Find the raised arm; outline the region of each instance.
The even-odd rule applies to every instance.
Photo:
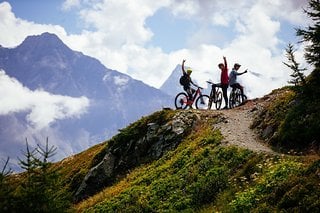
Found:
[[[184,69],[184,64],[186,60],[184,59],[183,58],[182,65],[182,69],[183,75],[186,74],[185,67]]]
[[[225,56],[223,56],[224,64],[224,65],[227,70],[227,61]]]

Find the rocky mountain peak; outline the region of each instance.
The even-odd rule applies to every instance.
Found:
[[[72,55],[72,50],[67,47],[57,35],[50,33],[46,32],[39,35],[34,35],[26,37],[26,38],[17,48],[17,50],[23,54],[33,54],[34,52],[38,53],[40,52],[41,53],[46,52],[47,56],[49,53],[50,55],[55,53],[55,54],[63,52],[67,52]]]

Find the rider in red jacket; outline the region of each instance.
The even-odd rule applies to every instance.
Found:
[[[222,109],[228,109],[228,99],[227,92],[229,81],[228,70],[226,57],[224,55],[223,57],[224,63],[222,63],[218,64],[219,69],[220,67],[221,73],[221,87],[223,92],[223,96],[225,101],[225,107]]]

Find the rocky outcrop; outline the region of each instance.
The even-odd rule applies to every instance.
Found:
[[[200,117],[197,113],[189,111],[179,111],[172,118],[165,122],[160,120],[158,121],[147,123],[141,129],[146,129],[146,131],[141,131],[139,137],[126,138],[126,141],[119,141],[115,140],[106,150],[106,153],[102,161],[92,168],[90,170],[82,182],[75,195],[76,202],[82,200],[100,191],[105,187],[110,185],[120,176],[126,174],[128,170],[134,168],[139,165],[158,159],[168,151],[176,148],[186,134],[191,130],[193,126]]]

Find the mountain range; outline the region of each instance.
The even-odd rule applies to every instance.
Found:
[[[20,155],[27,137],[29,145],[34,146],[39,143],[43,143],[48,136],[50,143],[60,149],[58,159],[79,152],[112,136],[120,129],[141,117],[164,107],[173,106],[173,101],[171,97],[158,89],[149,86],[140,81],[136,80],[125,74],[107,68],[94,58],[85,55],[80,52],[74,51],[65,45],[55,34],[45,33],[39,35],[29,36],[18,46],[14,48],[7,48],[0,46],[0,69],[2,73],[1,83],[8,82],[14,83],[35,96],[35,103],[29,103],[30,107],[23,108],[19,110],[5,109],[0,109],[0,157],[3,158],[8,156],[13,159]],[[52,119],[46,118],[47,114],[39,113],[47,107],[52,107]],[[6,95],[0,98],[3,102],[3,108],[8,105],[11,99],[6,99]],[[60,102],[52,104],[45,98],[56,98]],[[24,95],[15,106],[24,105]],[[49,120],[46,125],[37,125],[41,120]],[[46,105],[38,109],[36,104]],[[7,90],[2,93],[9,95]],[[36,108],[39,115],[35,112]]]

